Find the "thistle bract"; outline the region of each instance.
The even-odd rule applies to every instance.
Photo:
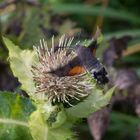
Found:
[[[37,94],[47,100],[47,99],[53,103],[59,102],[60,103],[67,103],[72,106],[71,102],[72,100],[76,100],[78,101],[83,98],[87,96],[91,93],[94,86],[88,79],[86,75],[88,73],[84,73],[72,76],[62,75],[64,76],[59,76],[54,73],[50,72],[53,71],[59,68],[60,69],[67,64],[78,55],[70,48],[70,46],[73,39],[73,38],[68,39],[63,36],[62,36],[59,41],[59,45],[55,47],[54,40],[52,37],[52,43],[51,47],[48,47],[47,42],[43,41],[45,40],[40,41],[40,46],[34,48],[37,53],[38,59],[38,63],[32,66],[32,68],[33,78],[36,85],[36,94]]]

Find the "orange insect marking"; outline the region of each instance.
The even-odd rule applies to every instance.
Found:
[[[84,68],[80,66],[77,66],[73,68],[69,71],[69,75],[72,76],[84,73],[85,71],[85,69]]]

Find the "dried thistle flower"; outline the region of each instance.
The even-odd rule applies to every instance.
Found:
[[[74,38],[73,37],[69,39],[65,38],[65,36],[62,36],[59,41],[59,46],[57,50],[58,51],[55,51],[54,38],[52,38],[52,45],[50,49],[49,48],[44,40],[40,41],[40,46],[36,48],[37,47],[34,47],[37,53],[39,62],[35,65],[32,66],[32,70],[34,77],[34,81],[36,85],[36,93],[46,95],[43,97],[47,97],[48,100],[54,103],[57,102],[67,103],[71,106],[70,101],[73,99],[79,100],[84,97],[88,96],[91,92],[94,86],[93,85],[87,77],[85,73],[79,75],[71,76],[66,76],[60,77],[54,74],[50,73],[52,71],[65,65],[69,63],[69,61],[76,57],[76,53],[72,50],[70,52],[70,46]]]

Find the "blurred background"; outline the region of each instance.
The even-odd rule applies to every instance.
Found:
[[[20,84],[16,78],[15,79],[9,67],[8,56],[8,52],[2,40],[2,35],[9,38],[23,49],[32,49],[32,46],[37,44],[42,37],[47,40],[51,40],[51,38],[54,34],[56,40],[58,40],[60,36],[64,34],[68,37],[74,36],[76,40],[80,40],[91,39],[96,31],[98,25],[103,35],[103,40],[97,51],[97,55],[106,67],[108,71],[111,81],[109,86],[118,85],[110,105],[97,112],[90,115],[88,119],[84,119],[79,125],[75,126],[74,131],[76,131],[81,140],[140,140],[140,79],[139,81],[140,73],[140,1],[136,0],[72,0],[68,1],[64,0],[0,0],[0,91],[5,91],[3,90],[18,92],[23,96],[27,96],[25,92],[20,90]]]

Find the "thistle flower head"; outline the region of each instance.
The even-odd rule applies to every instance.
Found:
[[[40,41],[40,46],[38,47],[34,47],[37,53],[38,59],[39,60],[37,64],[33,65],[33,69],[32,70],[34,77],[34,81],[36,85],[36,93],[46,95],[44,96],[53,103],[58,102],[66,103],[70,104],[70,101],[73,99],[79,100],[84,97],[88,96],[90,94],[93,87],[93,83],[92,85],[87,78],[85,73],[79,75],[71,76],[58,76],[50,72],[53,71],[64,66],[69,63],[72,59],[76,57],[76,53],[72,50],[70,50],[70,46],[73,40],[73,38],[68,39],[63,36],[59,39],[59,44],[56,51],[54,42],[54,38],[52,38],[52,43],[51,47],[48,47],[46,42],[44,40]]]

